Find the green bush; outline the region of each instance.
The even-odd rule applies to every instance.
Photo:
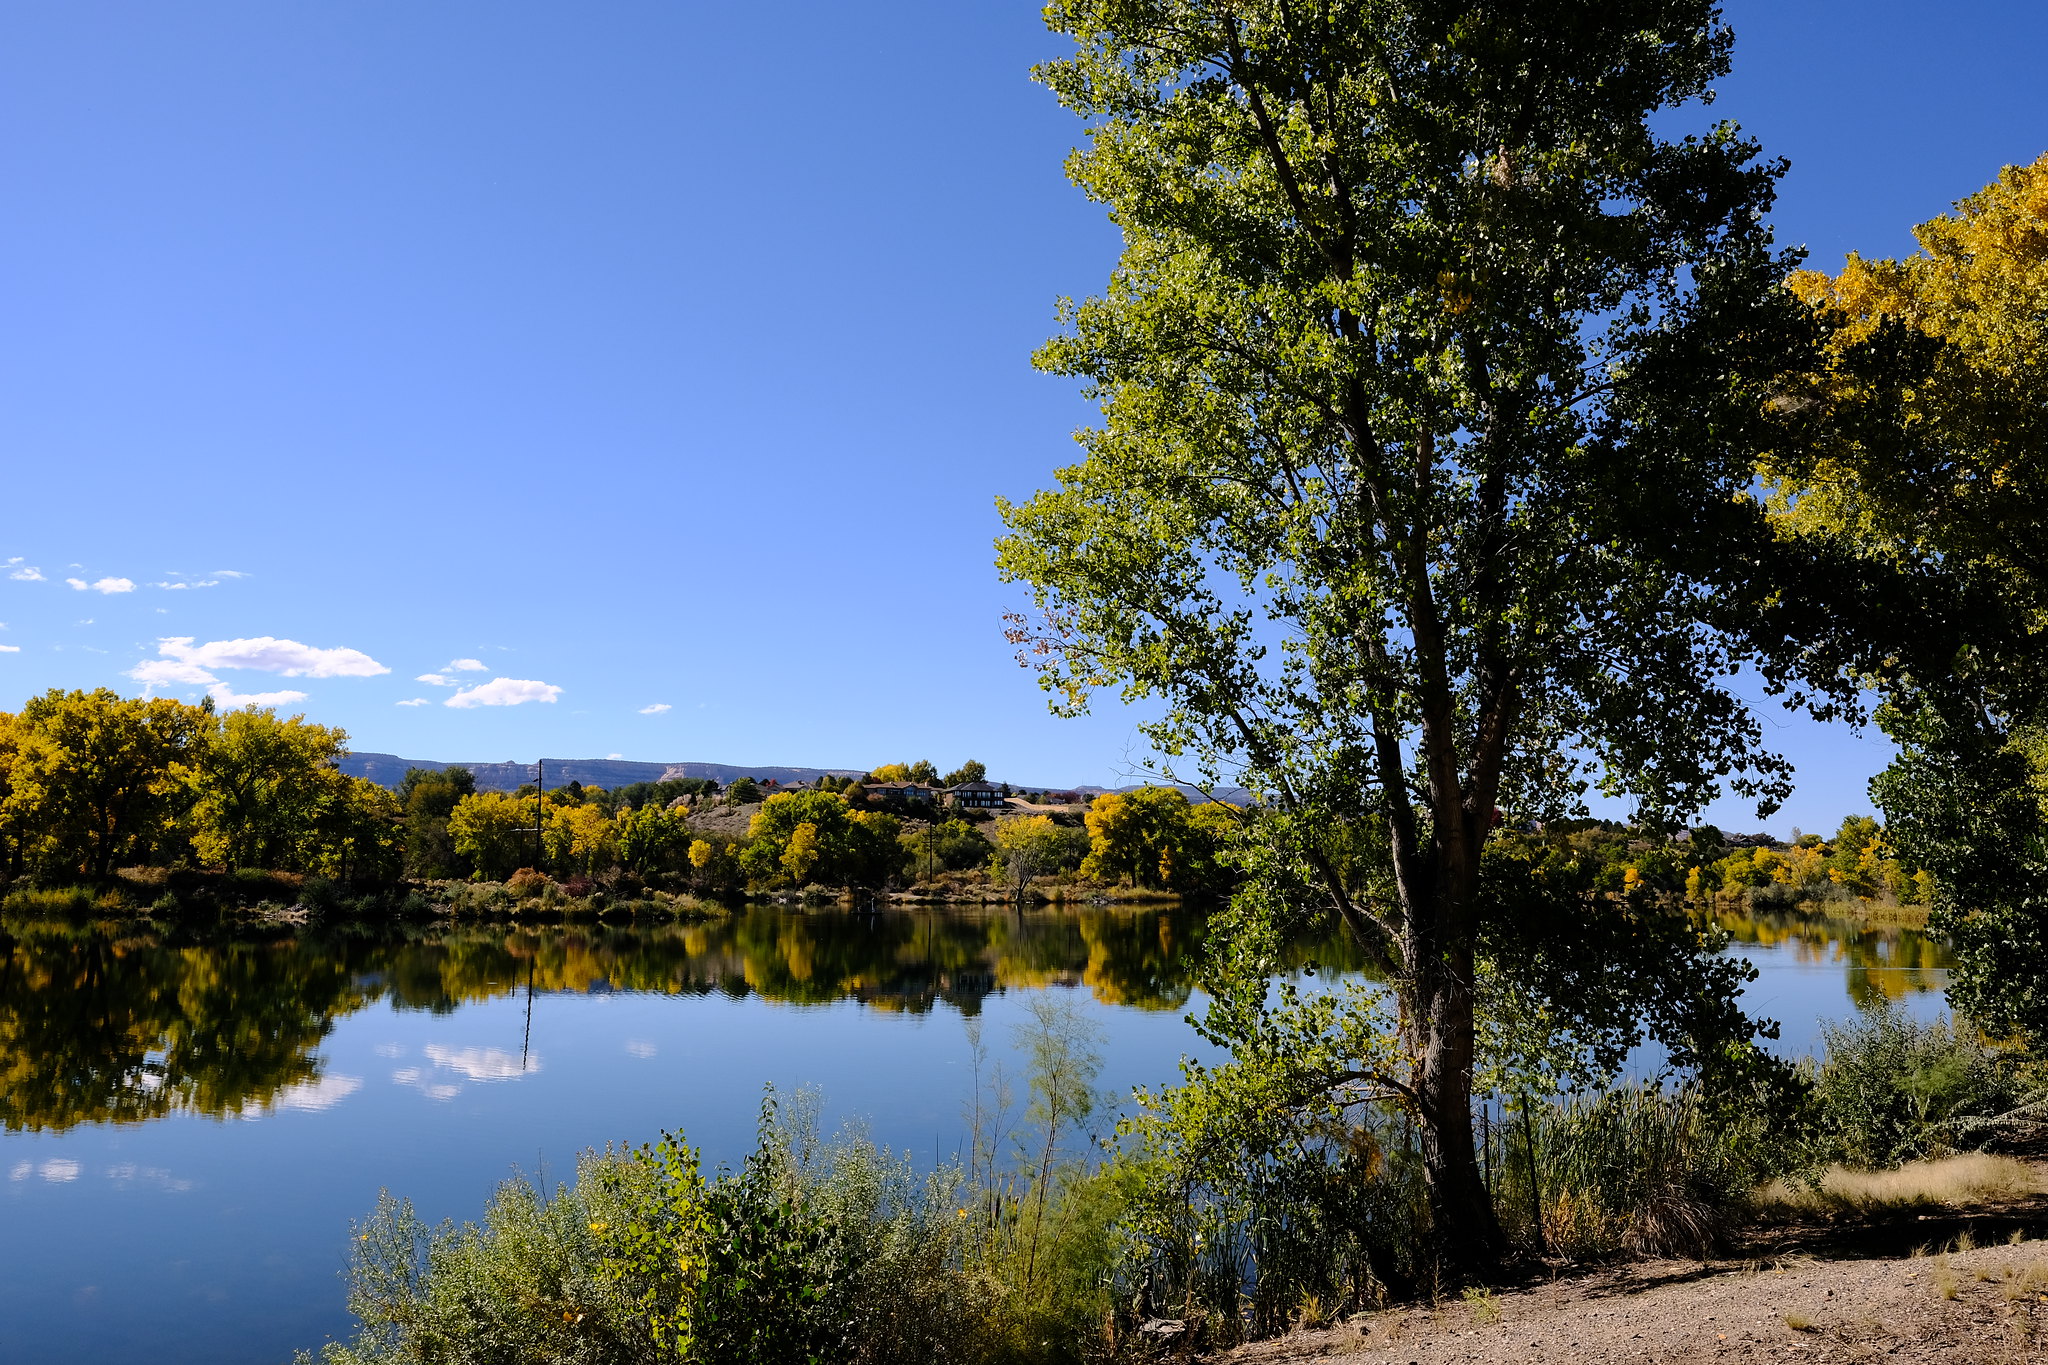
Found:
[[[1073,1359],[1101,1304],[1112,1214],[1097,1183],[1058,1171],[1063,1192],[1049,1201],[1031,1272],[1024,1269],[1019,1200],[1005,1201],[992,1221],[974,1216],[990,1203],[955,1166],[918,1179],[909,1163],[853,1132],[821,1145],[809,1102],[782,1113],[770,1096],[756,1148],[738,1172],[702,1176],[695,1151],[674,1135],[644,1148],[585,1155],[575,1183],[547,1195],[523,1179],[502,1186],[478,1223],[427,1228],[406,1203],[386,1197],[357,1232],[349,1301],[363,1327],[354,1341],[325,1348],[325,1365],[417,1365],[454,1360],[629,1365],[657,1360],[759,1365],[820,1361],[907,1365]]]
[[[1145,1110],[1123,1124],[1127,1140],[1118,1168],[1126,1182],[1127,1211],[1121,1220],[1132,1243],[1122,1269],[1120,1299],[1146,1301],[1161,1316],[1190,1319],[1201,1348],[1229,1345],[1243,1331],[1255,1337],[1286,1331],[1312,1307],[1318,1317],[1368,1308],[1435,1289],[1426,1194],[1412,1130],[1377,1105],[1306,1113],[1291,1103],[1293,1076],[1232,1064],[1206,1070],[1188,1065],[1192,1083],[1146,1096]]]
[[[1988,1045],[1969,1024],[1948,1018],[1920,1024],[1887,1000],[1853,1020],[1822,1025],[1826,1053],[1814,1076],[1824,1159],[1866,1169],[1889,1169],[1907,1161],[1973,1150],[2038,1123],[2033,1116],[2039,1096],[2027,1096],[2015,1058]]]

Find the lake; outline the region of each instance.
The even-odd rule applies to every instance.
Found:
[[[1117,1092],[1169,1080],[1199,1042],[1188,1026],[1203,917],[1185,909],[848,914],[750,908],[718,921],[654,927],[482,925],[198,934],[135,924],[0,923],[0,1362],[278,1362],[349,1330],[340,1277],[350,1225],[385,1189],[412,1198],[426,1219],[474,1217],[495,1183],[516,1172],[565,1179],[582,1149],[679,1129],[715,1163],[749,1149],[763,1085],[821,1090],[828,1125],[858,1116],[878,1140],[928,1161],[957,1151],[972,1082],[971,1029],[1000,1057],[1032,991],[1069,990],[1102,1027],[1103,1084]],[[1946,960],[1925,934],[1782,913],[1726,918],[1733,946],[1761,969],[1747,1004],[1782,1023],[1785,1051],[1810,1051],[1822,1020],[1889,998],[1924,1016],[1940,1011]],[[1299,945],[1299,965],[1326,981],[1358,967],[1342,939]]]

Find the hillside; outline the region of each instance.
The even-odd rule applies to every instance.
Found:
[[[614,759],[551,759],[546,760],[548,786],[553,787],[575,781],[610,789],[639,782],[689,778],[710,778],[723,785],[741,777],[772,779],[781,785],[814,784],[820,776],[861,776],[861,770],[768,765],[754,766],[692,761],[663,763]],[[532,762],[456,762],[408,758],[383,753],[354,752],[339,760],[341,771],[396,789],[409,767],[437,771],[456,766],[470,768],[480,789],[510,791],[534,780]],[[1018,788],[1075,790],[1085,795],[1134,791],[1139,783],[1110,789],[1090,784],[1066,789],[1043,783],[1011,783]],[[1224,800],[1244,805],[1250,796],[1238,788],[1223,788],[1216,793]],[[1192,802],[1207,799],[1193,788],[1183,787]]]
[[[575,781],[608,789],[640,782],[679,778],[711,778],[723,784],[744,776],[774,780],[781,784],[812,783],[827,773],[837,776],[859,775],[855,770],[762,765],[748,766],[704,762],[661,763],[613,759],[549,759],[545,762],[549,787]],[[512,790],[534,779],[534,764],[518,762],[458,762],[405,758],[390,754],[361,752],[347,754],[338,764],[342,771],[395,789],[409,767],[437,771],[456,766],[468,767],[483,790]]]

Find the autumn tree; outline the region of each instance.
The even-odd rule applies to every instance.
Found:
[[[389,883],[404,875],[406,849],[405,818],[394,793],[374,782],[329,769],[321,773],[311,818],[310,843],[294,870],[313,872],[350,882]]]
[[[614,850],[615,826],[602,808],[595,803],[578,799],[559,806],[549,804],[544,822],[543,845],[549,866],[588,874],[604,868]]]
[[[1471,1119],[1480,981],[1517,973],[1558,1032],[1617,1046],[1655,1030],[1683,1064],[1755,1056],[1695,935],[1658,936],[1663,960],[1593,976],[1523,941],[1535,921],[1571,942],[1596,901],[1521,906],[1541,884],[1487,858],[1496,809],[1527,817],[1574,811],[1587,782],[1635,802],[1647,825],[1674,825],[1727,784],[1768,804],[1786,791],[1786,770],[1730,679],[1746,664],[1770,681],[1841,689],[1839,655],[1817,645],[1797,584],[1808,550],[1777,539],[1750,489],[1760,452],[1803,439],[1803,410],[1778,404],[1785,373],[1805,371],[1821,324],[1782,287],[1792,265],[1765,227],[1781,168],[1725,123],[1682,135],[1675,118],[1728,70],[1732,39],[1711,0],[1552,0],[1504,4],[1377,0],[1306,6],[1270,0],[1054,0],[1046,15],[1076,51],[1036,73],[1087,126],[1067,171],[1122,230],[1123,253],[1102,295],[1064,308],[1067,330],[1038,354],[1042,369],[1083,382],[1103,413],[1055,488],[1002,510],[1001,571],[1031,587],[1041,612],[1012,633],[1063,713],[1106,686],[1164,707],[1148,731],[1158,751],[1205,785],[1231,777],[1255,792],[1262,812],[1237,934],[1209,1025],[1242,1065],[1288,1066],[1286,1090],[1305,1111],[1370,1098],[1414,1120],[1438,1239],[1453,1266],[1482,1274],[1505,1250],[1477,1165]],[[1398,1014],[1390,1035],[1359,1019],[1284,1059],[1260,1050],[1290,1032],[1267,1019],[1265,921],[1320,914],[1343,921],[1393,989]],[[1798,696],[1824,712],[1835,694],[1806,687]]]
[[[1035,878],[1073,868],[1080,860],[1078,831],[1057,824],[1048,816],[1040,815],[998,822],[993,832],[994,863],[1020,901]]]
[[[242,867],[298,868],[315,836],[321,810],[336,795],[334,762],[347,752],[348,737],[344,731],[307,722],[303,714],[282,720],[273,709],[250,706],[226,712],[198,749],[192,780],[198,799],[193,814],[197,827],[196,847],[203,860],[231,869]]]
[[[1103,793],[1091,806],[1084,819],[1092,845],[1081,869],[1085,875],[1105,881],[1144,887],[1162,887],[1173,863],[1173,851],[1181,845],[1186,835],[1189,804],[1184,794],[1172,787],[1145,786],[1126,793]]]
[[[534,841],[531,831],[535,815],[534,803],[503,792],[475,792],[458,800],[448,818],[448,829],[454,852],[472,861],[479,872],[489,879],[502,880],[533,857]]]
[[[690,840],[687,825],[677,814],[658,804],[649,803],[620,812],[616,820],[616,845],[622,866],[643,875],[678,867],[687,862]]]
[[[52,869],[104,879],[123,861],[146,862],[173,833],[172,825],[189,804],[189,777],[215,720],[210,699],[192,707],[169,698],[125,698],[104,688],[89,692],[53,690],[28,702],[14,720],[15,752],[6,800],[10,820]]]
[[[477,791],[473,772],[466,767],[454,766],[439,770],[408,768],[395,794],[404,818],[406,867],[413,876],[430,878],[462,876],[469,870],[455,850],[449,828],[449,820],[458,802]]]
[[[1877,718],[1901,753],[1872,786],[1904,864],[1924,868],[1934,885],[1933,924],[1957,950],[1950,1000],[1985,1026],[2048,1038],[2048,493],[2048,184],[2048,154],[2027,166],[2006,166],[1994,182],[1915,230],[1921,251],[1900,259],[1850,258],[1836,275],[1800,272],[1791,286],[1835,327],[1825,365],[1789,400],[1830,414],[1833,441],[1772,452],[1763,471],[1776,482],[1780,526],[1802,542],[1847,551],[1896,572],[1913,585],[1912,629],[1901,632],[1892,665],[1870,675],[1886,700]]]
[[[840,793],[793,791],[770,796],[749,824],[749,841],[739,858],[747,877],[763,882],[784,876],[800,885],[813,881],[833,885],[878,886],[899,871],[905,856],[898,840],[902,822],[887,814],[851,809]]]

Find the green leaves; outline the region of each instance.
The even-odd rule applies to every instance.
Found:
[[[1466,1134],[1482,963],[1545,995],[1544,1028],[1609,1038],[1616,1015],[1495,946],[1519,900],[1488,886],[1481,860],[1499,812],[1523,821],[1579,812],[1588,783],[1633,803],[1648,827],[1682,819],[1727,786],[1774,806],[1789,773],[1731,680],[1746,667],[1814,710],[1852,704],[1851,646],[1816,604],[1836,589],[1824,550],[1779,539],[1751,490],[1760,454],[1812,439],[1807,422],[1771,403],[1813,365],[1823,328],[1782,286],[1793,263],[1764,227],[1781,167],[1727,125],[1666,137],[1667,116],[1727,71],[1731,37],[1710,0],[1352,0],[1312,7],[1271,0],[1065,0],[1046,12],[1077,50],[1038,74],[1088,125],[1068,173],[1124,229],[1124,252],[1103,293],[1063,312],[1067,330],[1038,354],[1040,367],[1084,382],[1103,416],[1055,487],[1002,511],[998,569],[1033,592],[1042,620],[1012,633],[1062,713],[1105,686],[1164,704],[1147,733],[1160,753],[1253,789],[1265,809],[1246,894],[1274,913],[1337,915],[1388,973],[1398,1006],[1402,1074],[1386,1087],[1422,1119],[1439,1217],[1490,1244]],[[1634,989],[1670,1006],[1730,989],[1685,951]],[[1249,1006],[1231,1022],[1234,1047],[1273,1022]]]

